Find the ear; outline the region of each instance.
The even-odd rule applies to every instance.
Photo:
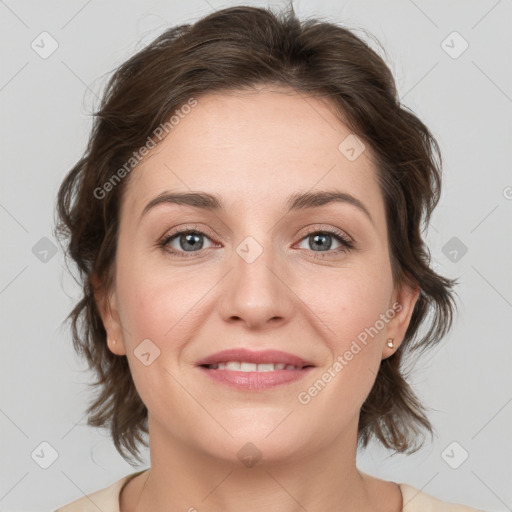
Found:
[[[110,351],[117,355],[126,355],[125,341],[123,335],[124,334],[118,311],[117,298],[115,287],[112,291],[107,290],[105,285],[99,279],[96,275],[91,275],[90,280],[93,288],[96,305],[102,320],[103,325],[107,333],[107,341]]]
[[[406,282],[397,290],[395,289],[390,305],[390,311],[396,312],[387,324],[385,340],[383,340],[382,359],[389,357],[395,352],[401,344],[404,338],[411,319],[414,308],[420,293],[420,287]],[[388,347],[386,342],[389,338],[393,338],[394,348]]]

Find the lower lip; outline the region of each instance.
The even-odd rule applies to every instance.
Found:
[[[211,379],[236,389],[248,391],[256,391],[270,389],[277,386],[295,382],[305,377],[314,367],[309,367],[298,370],[277,370],[265,372],[247,372],[228,370],[208,369],[204,367],[197,367]]]

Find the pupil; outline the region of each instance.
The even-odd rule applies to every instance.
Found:
[[[201,248],[202,246],[201,239],[197,240],[200,236],[197,234],[188,234],[186,235],[182,235],[181,240],[181,241],[185,240],[187,244],[191,244],[192,248],[192,249],[197,248]],[[185,250],[191,250],[186,248],[186,244],[181,244],[182,246]],[[193,239],[197,239],[195,243]]]
[[[329,249],[331,245],[330,240],[330,235],[322,234],[318,234],[313,236],[314,242],[319,244],[319,248],[322,250],[327,250]],[[325,243],[325,242],[326,237],[327,238],[329,239],[329,243]],[[323,238],[324,242],[320,241]]]

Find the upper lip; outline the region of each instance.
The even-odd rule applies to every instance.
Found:
[[[282,363],[299,367],[310,366],[314,364],[295,355],[279,350],[273,350],[253,351],[243,348],[235,348],[221,351],[208,356],[196,362],[196,366],[217,364],[222,362],[235,361],[249,362],[258,364],[273,363],[277,364]]]

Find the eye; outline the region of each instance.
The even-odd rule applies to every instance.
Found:
[[[335,228],[326,228],[328,229],[320,230],[316,229],[312,230],[303,238],[301,243],[306,242],[307,246],[304,248],[315,252],[323,252],[336,254],[342,252],[347,252],[355,247],[351,239],[341,231]],[[332,247],[334,238],[334,244],[338,244],[338,247]]]
[[[199,230],[193,229],[189,226],[172,232],[166,236],[157,244],[163,249],[178,257],[190,257],[196,255],[204,249],[214,246],[210,239],[206,234]],[[347,252],[355,247],[354,243],[345,233],[335,228],[329,228],[321,230],[317,228],[309,231],[306,236],[301,239],[301,243],[307,242],[305,249],[317,253],[327,253],[315,255],[315,257],[325,257],[338,254],[343,252]],[[203,246],[205,239],[212,244],[208,247]],[[333,248],[333,241],[339,246]]]
[[[164,249],[180,257],[186,257],[191,256],[205,248],[204,245],[204,239],[210,240],[206,234],[200,231],[188,227],[174,232],[165,236],[159,244]]]

